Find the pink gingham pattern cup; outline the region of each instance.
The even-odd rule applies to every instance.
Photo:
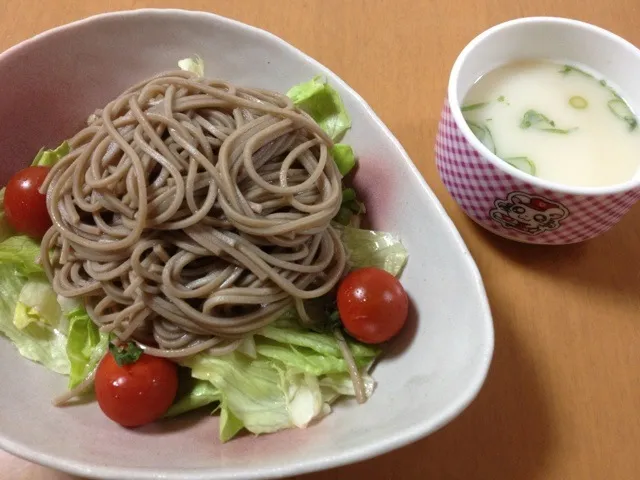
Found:
[[[485,147],[474,135],[463,118],[461,106],[465,94],[480,76],[502,65],[516,60],[545,58],[563,63],[586,65],[598,72],[621,91],[636,113],[640,104],[640,50],[619,36],[593,25],[573,20],[549,17],[532,17],[513,20],[493,27],[472,40],[460,54],[452,69],[445,104],[443,108],[436,141],[436,163],[439,174],[449,193],[470,218],[493,233],[521,242],[553,245],[577,243],[594,237],[612,228],[640,197],[640,173],[625,183],[604,187],[577,187],[558,184],[526,174],[500,159]]]

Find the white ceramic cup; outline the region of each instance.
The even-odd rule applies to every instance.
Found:
[[[476,138],[464,119],[461,109],[463,98],[478,78],[501,65],[525,59],[546,59],[563,64],[584,65],[597,72],[622,93],[634,112],[640,111],[640,50],[626,40],[602,28],[575,20],[550,17],[532,17],[512,20],[490,28],[471,41],[458,56],[450,75],[447,98],[442,113],[436,144],[436,163],[442,180],[449,192],[470,218],[494,233],[523,242],[543,244],[560,244],[575,243],[595,237],[614,226],[640,197],[640,173],[622,184],[602,187],[578,187],[559,184],[526,174],[500,159]]]

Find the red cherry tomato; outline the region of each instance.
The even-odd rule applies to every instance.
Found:
[[[4,201],[4,206],[8,222],[17,232],[25,234],[35,238],[41,238],[51,226],[52,222],[46,207],[46,196],[38,191],[45,179],[50,169],[43,166],[30,166],[13,175],[6,186]]]
[[[116,361],[113,354],[109,351],[100,363],[96,372],[95,383],[95,391],[98,402],[101,409],[107,417],[125,427],[135,427],[150,423],[160,418],[172,404],[176,396],[178,385],[177,365],[166,359],[143,354],[133,363],[120,366]]]
[[[385,342],[399,333],[406,321],[408,313],[408,296],[401,284],[394,276],[383,270],[371,267],[351,271],[343,280],[339,286],[337,296],[338,311],[342,322],[347,332],[355,338],[364,343],[375,344]]]

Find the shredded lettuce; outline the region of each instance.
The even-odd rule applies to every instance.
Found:
[[[107,344],[107,335],[100,333],[83,308],[71,300],[58,297],[44,275],[41,268],[35,261],[40,253],[40,246],[27,236],[13,236],[0,243],[0,331],[9,338],[23,356],[41,364],[58,373],[69,375],[69,384],[71,388],[81,382],[91,371],[104,354]]]
[[[342,199],[341,206],[333,221],[341,225],[346,226],[350,225],[355,217],[366,212],[366,209],[364,205],[357,197],[355,190],[352,188],[345,188],[342,193]]]
[[[24,275],[39,274],[43,273],[42,267],[35,262],[40,254],[40,247],[38,243],[29,237],[21,235],[17,235],[8,238],[0,243],[0,264],[10,264],[15,265],[18,270]]]
[[[331,148],[331,153],[336,164],[341,174],[345,176],[355,167],[356,161],[355,155],[353,150],[351,146],[344,144],[336,144]]]
[[[191,368],[192,377],[208,381],[221,391],[224,400],[223,404],[239,419],[248,430],[257,433],[264,433],[276,431],[291,426],[290,418],[286,406],[286,393],[281,385],[279,372],[271,366],[269,362],[258,360],[252,360],[236,352],[220,357],[202,354],[183,359],[182,365]]]
[[[40,322],[54,328],[60,327],[61,310],[57,300],[57,295],[45,277],[33,277],[23,287],[18,297],[13,323],[20,331],[33,322]]]
[[[70,152],[70,146],[65,140],[60,146],[55,149],[41,149],[36,156],[32,164],[34,166],[47,166],[51,167]]]
[[[178,62],[178,65],[182,70],[189,71],[195,74],[200,77],[204,77],[204,62],[199,55],[195,55],[192,57],[183,59]]]
[[[4,261],[0,265],[0,332],[10,339],[22,356],[39,363],[51,370],[61,374],[69,374],[70,366],[66,351],[66,332],[43,321],[36,316],[22,324],[20,318],[15,324],[16,310],[21,293],[30,280],[29,276],[16,264]],[[39,303],[37,298],[32,298],[34,304]],[[34,281],[40,282],[42,278],[38,277]],[[2,251],[2,244],[0,244],[0,251]]]
[[[69,389],[73,388],[82,382],[94,369],[107,351],[108,345],[108,335],[100,331],[90,318],[85,309],[78,304],[73,308],[64,312],[69,324],[66,351],[70,363],[69,384]],[[63,299],[62,303],[64,311],[68,306]]]
[[[3,187],[0,191],[0,241],[3,241],[8,238],[15,234],[15,232],[9,223],[6,217],[4,206],[4,202],[5,188]]]
[[[173,404],[165,414],[165,418],[173,417],[205,406],[221,400],[220,391],[210,382],[203,380],[199,380],[191,377],[190,372],[186,369],[179,375],[179,391]]]
[[[166,416],[173,416],[219,401],[220,421],[219,439],[225,443],[244,428],[255,434],[269,433],[288,428],[303,428],[331,411],[330,404],[342,395],[355,395],[345,362],[332,335],[316,333],[299,327],[290,311],[272,325],[265,328],[252,337],[255,348],[255,359],[239,350],[221,357],[201,354],[182,360],[181,364],[191,369],[191,374],[197,381],[180,395]],[[376,348],[354,342],[350,342],[357,363],[364,372],[379,352]],[[365,373],[365,388],[368,396],[374,391],[374,381]]]
[[[238,351],[221,357],[201,354],[184,359],[181,364],[190,368],[193,377],[210,382],[221,394],[220,409],[221,407],[220,436],[221,441],[227,441],[243,428],[254,434],[269,433],[289,428],[303,428],[330,411],[330,403],[335,400],[340,392],[354,393],[344,386],[350,378],[346,371],[321,377],[305,371],[306,362],[298,363],[285,356],[281,357],[266,358],[258,354],[258,359],[251,359]],[[373,380],[365,374],[368,396],[373,392]],[[324,389],[320,384],[324,379]]]
[[[243,422],[233,414],[227,405],[227,401],[222,401],[220,407],[220,439],[222,442],[226,442],[230,440],[244,428]]]
[[[342,231],[342,240],[349,255],[349,261],[352,266],[357,268],[366,267],[375,267],[383,269],[396,276],[400,275],[408,259],[408,252],[399,240],[394,235],[385,232],[381,232],[345,227]]]
[[[42,268],[36,261],[40,254],[40,245],[29,237],[16,234],[6,222],[4,214],[4,188],[0,192],[0,285],[0,332],[9,338],[23,356],[61,374],[68,375],[70,388],[77,385],[88,375],[102,357],[107,346],[107,334],[101,334],[80,304],[74,301],[57,296],[45,276]],[[48,150],[42,149],[33,161],[33,165],[52,166],[69,152],[69,145],[65,142],[55,149]]]
[[[351,126],[351,120],[346,110],[343,102],[338,92],[324,80],[319,75],[309,81],[297,85],[293,87],[287,92],[287,96],[291,99],[296,106],[308,113],[329,136],[336,142],[340,141],[346,132]]]
[[[40,253],[40,247],[37,242],[26,236],[16,235],[6,221],[4,210],[4,190],[2,188],[0,210],[0,251],[0,332],[10,339],[21,355],[58,373],[69,374],[69,362],[65,352],[66,337],[65,322],[60,322],[60,311],[55,308],[55,295],[50,288],[41,267],[35,262]]]
[[[306,351],[312,351],[325,356],[343,359],[337,342],[333,336],[314,332],[299,326],[298,321],[286,315],[277,320],[274,324],[263,328],[256,334],[276,342],[294,347],[300,347]],[[379,352],[378,348],[353,341],[347,341],[347,342],[353,354],[358,358],[374,358]]]

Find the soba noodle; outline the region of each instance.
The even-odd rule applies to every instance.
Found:
[[[190,72],[178,71],[161,74],[131,87],[88,119],[87,126],[70,140],[71,152],[53,167],[45,183],[48,209],[54,224],[42,241],[42,263],[55,291],[62,296],[83,298],[90,317],[104,331],[114,333],[121,341],[134,340],[154,356],[185,357],[205,350],[213,354],[224,354],[238,347],[246,336],[275,320],[285,309],[295,306],[305,319],[303,300],[322,296],[334,287],[345,269],[345,252],[338,233],[330,224],[341,205],[341,176],[329,152],[332,142],[319,126],[282,94],[265,90],[240,88],[226,82],[199,78]]]

